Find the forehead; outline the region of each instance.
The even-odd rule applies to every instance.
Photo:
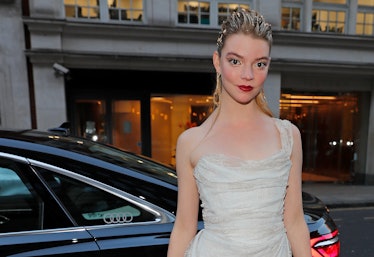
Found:
[[[254,36],[242,33],[234,34],[227,37],[224,45],[222,49],[222,54],[233,53],[243,56],[253,55],[268,56],[270,53],[270,48],[269,44],[265,39],[253,37]]]

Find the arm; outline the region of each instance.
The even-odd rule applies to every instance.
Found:
[[[194,176],[193,175],[193,168],[190,159],[191,139],[191,135],[190,131],[185,131],[178,139],[176,151],[176,166],[178,178],[178,203],[175,223],[171,235],[168,251],[168,257],[182,257],[184,254],[190,242],[197,232],[197,227],[199,204],[199,197]]]
[[[302,203],[302,146],[300,133],[297,127],[293,125],[292,130],[293,142],[293,147],[291,157],[292,164],[289,177],[287,192],[285,200],[284,222],[287,230],[287,235],[291,246],[292,252],[294,257],[311,257],[310,238],[309,230],[305,221]]]

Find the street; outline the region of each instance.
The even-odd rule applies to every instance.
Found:
[[[358,208],[345,208],[331,209],[331,215],[335,221],[337,225],[340,232],[341,248],[341,252],[340,257],[365,257],[374,256],[374,246],[373,242],[374,234],[374,207],[362,207]]]

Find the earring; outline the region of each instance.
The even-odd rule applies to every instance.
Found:
[[[263,102],[267,102],[267,98],[266,98],[263,88],[261,92],[262,94],[262,98]]]

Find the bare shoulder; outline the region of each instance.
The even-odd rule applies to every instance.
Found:
[[[191,150],[195,148],[201,141],[206,135],[209,131],[211,127],[214,122],[214,118],[213,117],[215,113],[215,112],[209,116],[201,125],[187,129],[180,134],[178,138],[178,144],[183,144],[189,145]]]
[[[186,165],[188,161],[192,168],[194,167],[200,157],[200,156],[197,150],[204,139],[209,132],[210,128],[212,124],[212,120],[210,116],[208,119],[204,121],[201,125],[187,129],[180,134],[177,141],[177,158],[184,159]]]
[[[178,174],[180,174],[184,171],[190,170],[190,171],[194,168],[195,164],[192,157],[192,154],[194,150],[199,143],[199,139],[201,134],[201,128],[199,127],[194,127],[186,130],[181,133],[178,138],[176,148],[176,165]]]
[[[298,127],[294,124],[290,122],[291,124],[292,133],[295,139],[295,137],[300,137],[301,135],[300,136],[300,131]]]
[[[189,149],[191,151],[194,149],[200,140],[202,136],[201,136],[203,132],[201,131],[203,131],[202,127],[193,127],[184,131],[179,135],[177,143],[177,147],[181,147]]]

